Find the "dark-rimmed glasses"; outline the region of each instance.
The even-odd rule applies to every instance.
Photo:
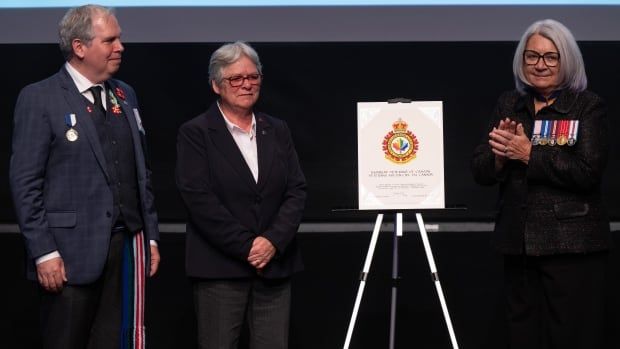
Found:
[[[546,52],[542,54],[532,50],[525,50],[523,55],[525,64],[530,65],[537,65],[542,57],[544,64],[548,67],[555,67],[559,64],[560,58],[560,54],[557,52]]]
[[[229,83],[231,87],[238,87],[242,86],[245,80],[249,80],[247,81],[252,85],[260,85],[262,78],[262,74],[257,73],[255,74],[241,75],[237,75],[229,77],[223,78],[223,80],[228,80]]]

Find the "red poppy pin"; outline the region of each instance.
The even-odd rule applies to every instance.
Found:
[[[116,87],[115,92],[115,93],[120,99],[125,100],[126,96],[124,90],[119,87]]]

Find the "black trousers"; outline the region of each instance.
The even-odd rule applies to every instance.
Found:
[[[505,256],[504,261],[506,299],[509,334],[509,349],[601,349],[605,347],[607,275],[608,269],[608,252],[603,252],[583,254],[569,254],[549,256]]]
[[[258,278],[248,279],[216,280],[195,280],[193,287],[195,308],[198,325],[198,343],[200,349],[238,349],[243,324],[247,322],[250,334],[249,343],[251,349],[288,349],[288,340],[291,294],[291,286],[290,279],[270,280]]]
[[[120,343],[121,311],[121,276],[123,235],[128,232],[121,232],[112,235],[105,269],[101,277],[93,284],[76,286],[66,285],[60,293],[51,293],[41,289],[41,326],[43,334],[43,349],[111,349],[118,348]]]

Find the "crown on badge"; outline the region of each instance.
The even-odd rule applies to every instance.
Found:
[[[392,124],[393,130],[396,132],[404,132],[407,130],[408,124],[400,118]]]

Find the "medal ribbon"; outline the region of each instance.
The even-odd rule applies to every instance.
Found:
[[[542,120],[542,131],[541,138],[544,139],[549,139],[550,130],[551,122],[550,120]]]
[[[568,120],[561,120],[560,123],[560,129],[558,137],[558,139],[562,139],[563,140],[563,144],[560,145],[565,145],[568,138],[568,134],[569,122]]]
[[[558,122],[557,120],[553,120],[549,122],[551,122],[551,126],[550,127],[552,131],[551,132],[550,140],[550,145],[554,145],[556,141],[557,134]]]
[[[65,115],[65,122],[68,127],[71,128],[76,125],[76,115],[72,113]]]
[[[534,145],[538,145],[538,140],[540,139],[541,133],[541,120],[535,120],[534,128],[532,138],[532,144]]]
[[[571,127],[570,138],[572,138],[574,140],[578,139],[577,138],[579,124],[579,120],[571,120]]]

